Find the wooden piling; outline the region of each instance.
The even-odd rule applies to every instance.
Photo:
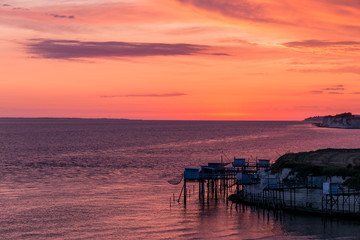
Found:
[[[186,187],[186,179],[184,176],[184,189],[183,187],[184,191],[184,204],[186,205],[187,190]]]

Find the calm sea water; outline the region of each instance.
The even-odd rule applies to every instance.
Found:
[[[0,239],[358,239],[360,235],[360,222],[340,220],[327,220],[317,217],[254,209],[249,207],[237,207],[223,199],[216,201],[212,198],[204,206],[197,198],[197,185],[189,185],[191,193],[186,206],[181,202],[169,200],[175,196],[177,201],[182,185],[171,185],[167,181],[176,179],[180,176],[185,166],[199,167],[209,162],[230,161],[232,157],[265,158],[274,161],[283,153],[314,150],[321,148],[360,148],[360,130],[348,130],[317,128],[303,122],[222,122],[200,121],[144,121],[65,119],[0,119]]]

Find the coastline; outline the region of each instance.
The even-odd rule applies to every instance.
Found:
[[[293,153],[289,153],[282,156],[268,169],[261,169],[254,175],[243,172],[237,180],[238,187],[236,193],[228,197],[232,202],[247,205],[251,205],[267,209],[277,209],[294,212],[300,212],[308,214],[332,217],[338,217],[354,219],[360,217],[360,149],[321,149],[316,151]],[[256,176],[258,180],[251,182],[244,182],[243,175]]]
[[[353,115],[352,113],[348,112],[349,113],[344,113],[335,115],[333,116],[329,115],[329,116],[318,117],[314,117],[306,118],[304,121],[313,123],[311,124],[318,127],[332,128],[347,129],[360,129],[360,116],[358,115]]]

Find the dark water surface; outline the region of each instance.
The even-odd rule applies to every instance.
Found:
[[[284,153],[313,150],[321,148],[360,148],[360,130],[349,130],[318,128],[301,122],[227,122],[193,121],[144,121],[65,119],[0,119],[0,239],[360,239],[360,222],[340,220],[326,220],[316,217],[253,209],[249,207],[236,207],[222,198],[218,202],[211,198],[208,204],[203,205],[197,198],[197,185],[189,185],[192,192],[186,206],[181,202],[169,202],[173,195],[177,199],[182,185],[169,185],[168,180],[175,179],[180,176],[185,166],[197,167],[215,161],[219,162],[222,155],[225,162],[235,156],[240,157],[265,158],[275,160]]]

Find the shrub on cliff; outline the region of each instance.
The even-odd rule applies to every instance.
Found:
[[[325,176],[329,177],[334,176],[340,176],[344,178],[349,177],[344,183],[348,187],[356,189],[360,189],[360,149],[322,149],[320,150],[307,152],[293,153],[288,153],[282,156],[272,165],[270,169],[272,174],[280,172],[283,168],[290,168],[291,170],[290,174],[296,175],[298,181],[305,181],[308,175],[319,176]]]

